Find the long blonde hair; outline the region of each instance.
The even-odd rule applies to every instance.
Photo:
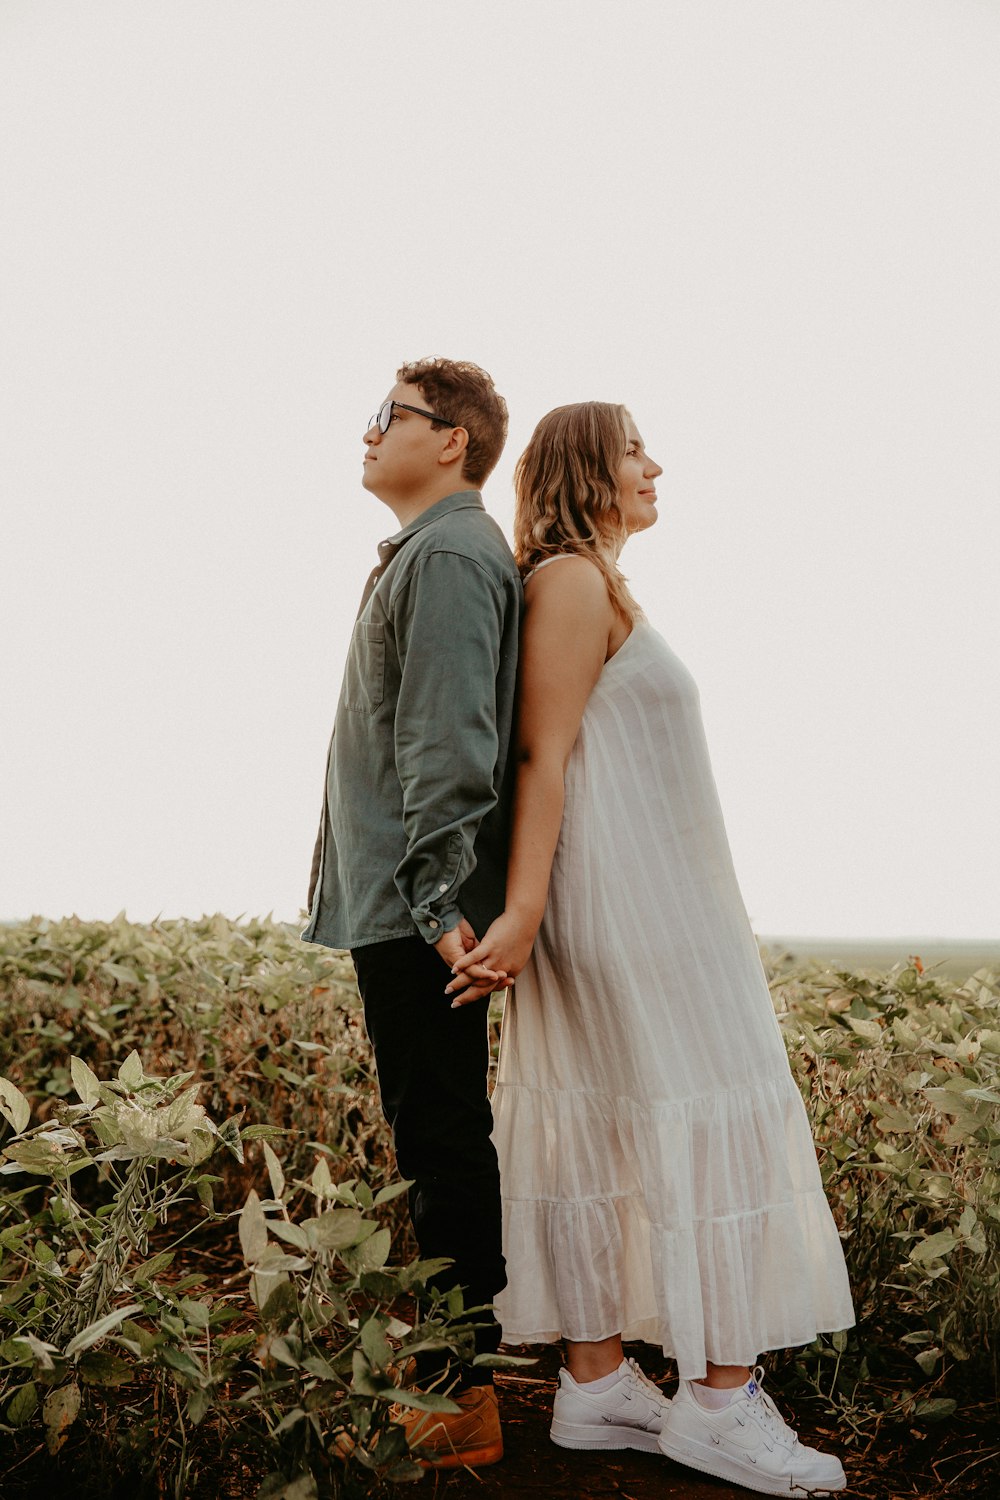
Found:
[[[628,446],[629,413],[623,405],[600,402],[582,402],[556,408],[542,417],[515,468],[514,556],[523,577],[546,558],[565,553],[588,556],[602,571],[613,605],[623,618],[632,623],[641,613],[616,562],[627,533],[619,502],[618,472]]]

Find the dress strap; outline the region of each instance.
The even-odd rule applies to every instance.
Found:
[[[537,571],[551,563],[578,555],[574,553],[558,553],[550,556],[537,563],[533,569],[524,577],[523,582],[527,582]]]

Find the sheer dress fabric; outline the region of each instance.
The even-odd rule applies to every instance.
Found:
[[[493,1108],[501,1175],[508,1285],[496,1303],[506,1342],[596,1341],[615,1334],[659,1344],[686,1379],[703,1377],[707,1363],[751,1365],[764,1350],[796,1346],[855,1322],[840,1239],[823,1192],[808,1119],[787,1059],[756,944],[737,884],[703,730],[697,684],[660,635],[642,619],[604,668],[587,704],[566,774],[565,806],[546,909],[532,956],[506,1006]]]

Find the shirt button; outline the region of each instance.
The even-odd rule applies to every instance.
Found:
[[[439,893],[443,893],[447,891],[448,887],[446,883],[441,883],[438,888]]]
[[[439,924],[436,919],[431,918],[428,922],[429,927],[433,929],[437,928]]]

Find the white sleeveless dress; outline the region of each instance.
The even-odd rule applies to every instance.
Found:
[[[736,880],[692,677],[653,627],[643,620],[606,664],[588,701],[567,769],[565,807],[545,913],[532,956],[506,1006],[493,1108],[501,1173],[508,1286],[496,1301],[506,1343],[600,1340],[614,1334],[660,1344],[686,1379],[703,1377],[707,1363],[752,1365],[764,1350],[796,1346],[855,1322],[840,1239],[823,1192],[807,1115],[787,1059],[754,937]]]

